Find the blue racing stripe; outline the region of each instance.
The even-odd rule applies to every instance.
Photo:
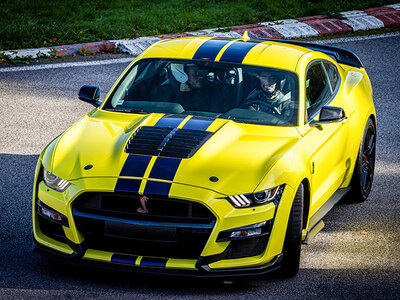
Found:
[[[151,156],[147,156],[141,155],[130,154],[126,160],[124,165],[121,171],[120,176],[140,177],[144,177],[143,176],[151,159]]]
[[[166,262],[167,264],[168,259],[159,258],[155,258],[143,257],[140,263],[140,266],[160,267],[166,267]]]
[[[146,185],[145,187],[144,194],[150,194],[155,195],[168,196],[171,187],[171,183],[165,182],[161,182],[148,180]]]
[[[166,180],[168,180],[172,181],[174,177],[182,159],[172,158],[162,157],[158,157],[155,162],[149,176],[151,178]]]
[[[243,60],[247,54],[252,48],[258,44],[259,43],[247,42],[237,41],[230,45],[225,51],[222,55],[219,61],[222,62],[242,63]]]
[[[141,180],[137,179],[131,179],[119,178],[115,187],[115,191],[118,192],[132,192],[136,193],[140,190],[139,189],[141,183]]]
[[[211,124],[216,119],[211,118],[195,116],[188,120],[182,128],[183,129],[189,129],[205,131]]]
[[[210,39],[203,43],[197,50],[193,57],[193,59],[214,60],[222,48],[232,40],[230,40]]]
[[[135,265],[136,261],[138,257],[136,256],[127,255],[117,254],[113,254],[111,258],[111,262],[122,263],[126,264],[130,264]]]
[[[157,121],[157,123],[153,126],[157,127],[161,127],[174,128],[178,127],[181,122],[186,118],[186,115],[166,115]]]

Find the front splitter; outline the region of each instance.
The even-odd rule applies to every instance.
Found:
[[[42,255],[53,258],[60,261],[77,266],[91,267],[109,270],[127,272],[156,275],[160,275],[201,278],[225,278],[241,276],[245,276],[260,275],[272,272],[280,268],[283,255],[281,254],[274,257],[271,261],[264,265],[256,267],[228,269],[212,269],[207,265],[200,266],[198,271],[166,268],[146,267],[141,267],[116,263],[112,263],[83,259],[75,253],[69,255],[61,253],[39,244],[34,239],[32,247],[33,251]]]

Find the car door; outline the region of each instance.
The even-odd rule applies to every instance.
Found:
[[[304,154],[311,170],[311,199],[310,213],[313,214],[339,187],[343,180],[347,169],[346,164],[345,146],[347,139],[347,130],[345,126],[342,126],[344,122],[338,122],[322,124],[316,128],[309,125],[310,121],[318,119],[319,113],[322,107],[328,105],[335,100],[340,83],[339,73],[334,65],[321,59],[310,63],[307,68],[305,80],[306,84],[305,94],[305,110],[306,114],[305,119],[306,124],[305,126],[306,130],[303,138]]]

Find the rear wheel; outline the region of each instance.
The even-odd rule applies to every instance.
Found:
[[[300,184],[295,196],[292,206],[289,218],[285,239],[283,250],[283,258],[281,272],[283,276],[287,277],[291,277],[295,276],[298,272],[299,268],[301,247],[302,237],[303,213],[304,195],[304,189],[303,184]]]
[[[351,189],[345,199],[349,202],[358,203],[366,200],[370,193],[372,185],[374,173],[375,160],[376,146],[376,131],[374,123],[370,118],[366,124],[360,146],[357,159],[355,165],[354,171],[351,183]]]

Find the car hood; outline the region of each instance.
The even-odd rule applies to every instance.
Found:
[[[172,177],[167,179],[177,183],[206,188],[225,195],[252,192],[271,167],[301,138],[295,127],[281,127],[239,123],[230,120],[220,119],[210,119],[212,124],[206,130],[212,132],[207,140],[188,158],[182,158]],[[130,139],[140,127],[145,126],[151,127],[160,126],[159,120],[166,116],[161,114],[142,115],[111,112],[98,110],[87,115],[65,132],[57,141],[51,157],[51,162],[44,162],[45,167],[57,176],[70,181],[85,177],[120,177],[123,169],[129,155],[126,151],[126,146]],[[145,179],[149,174],[149,170],[140,177]],[[93,167],[88,169],[88,164]]]

